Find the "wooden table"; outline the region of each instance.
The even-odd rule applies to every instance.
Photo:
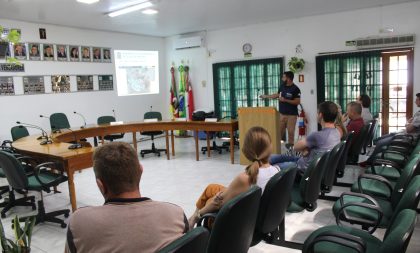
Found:
[[[134,147],[137,151],[137,145],[136,133],[146,131],[165,131],[167,159],[170,160],[169,143],[169,135],[171,135],[171,140],[172,156],[175,156],[174,139],[174,130],[191,130],[195,132],[195,138],[196,160],[199,161],[199,146],[198,131],[213,132],[225,131],[230,133],[231,164],[234,164],[234,132],[239,129],[237,120],[227,120],[216,122],[192,121],[179,121],[168,120],[156,122],[126,122],[118,124],[90,125],[84,128],[68,130],[64,130],[60,133],[53,135],[54,143],[46,145],[39,145],[39,141],[36,136],[31,136],[25,137],[13,142],[12,146],[20,153],[34,157],[42,161],[51,161],[60,162],[67,173],[70,198],[73,212],[77,209],[74,181],[74,172],[92,167],[93,163],[91,158],[95,147],[85,147],[74,150],[67,149],[71,145],[68,142],[84,138],[99,136],[103,137],[110,134],[123,133],[132,133]],[[210,158],[210,141],[207,133],[207,139],[208,155]]]

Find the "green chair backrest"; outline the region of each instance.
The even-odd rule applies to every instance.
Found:
[[[209,231],[203,227],[197,227],[171,243],[156,253],[205,253],[207,248],[209,235]]]
[[[51,130],[54,131],[67,128],[70,128],[70,125],[67,116],[63,113],[54,113],[50,115],[50,122]]]
[[[218,213],[213,225],[213,228],[211,233],[207,250],[207,253],[234,252],[237,253],[247,253],[251,244],[256,222],[262,191],[260,187],[254,186],[247,191],[241,194],[224,204]]]
[[[107,124],[111,122],[115,122],[116,121],[114,117],[112,116],[102,116],[97,119],[97,123],[98,125],[103,124]]]
[[[0,167],[2,168],[5,175],[7,179],[9,184],[13,189],[18,190],[26,190],[28,187],[28,179],[24,169],[20,162],[19,162],[13,154],[4,151],[0,151]]]
[[[353,141],[349,151],[348,158],[351,161],[349,162],[353,162],[357,163],[358,161],[359,155],[361,152],[365,141],[372,126],[372,125],[371,121],[370,123],[364,125],[358,135],[353,137]]]
[[[411,237],[415,227],[417,215],[415,210],[405,209],[398,213],[395,219],[392,223],[388,228],[385,234],[383,242],[380,248],[377,252],[386,253],[404,253],[406,250]]]
[[[398,203],[398,202],[401,198],[404,192],[404,191],[414,176],[418,175],[420,172],[420,154],[413,156],[411,160],[407,163],[403,169],[400,177],[396,183],[394,187],[393,191],[391,195],[391,202]]]
[[[329,189],[333,185],[337,176],[337,170],[340,159],[342,159],[342,155],[344,151],[346,143],[346,140],[339,143],[331,150],[325,165],[325,170],[324,175],[322,181],[322,188],[328,187]]]
[[[325,170],[325,164],[331,151],[327,151],[321,154],[320,154],[313,158],[305,172],[300,182],[299,189],[300,187],[300,194],[306,205],[308,205],[309,209],[312,209],[312,207],[316,207],[316,201],[318,200],[321,189],[321,184],[322,180]]]
[[[404,209],[411,209],[415,210],[417,208],[420,198],[420,175],[418,175],[413,178],[406,189],[405,189],[401,198],[397,203],[395,199],[391,204],[394,210],[393,214],[394,218],[398,213]]]
[[[29,133],[26,127],[22,126],[15,126],[11,128],[11,130],[12,140],[15,141],[19,139],[24,137],[29,136]]]
[[[155,119],[155,118],[159,120],[160,122],[162,119],[162,114],[159,112],[153,111],[149,111],[151,112],[146,112],[144,115],[144,119]]]

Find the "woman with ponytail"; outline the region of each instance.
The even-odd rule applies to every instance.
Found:
[[[268,180],[279,171],[279,168],[269,164],[269,158],[272,152],[272,147],[270,135],[263,127],[252,127],[247,133],[245,137],[242,152],[249,161],[252,163],[246,167],[244,172],[241,173],[232,181],[228,187],[217,184],[212,184],[208,185],[198,200],[196,204],[197,209],[189,219],[190,228],[193,228],[196,223],[204,214],[214,212],[218,210],[227,202],[238,195],[248,190],[251,186],[256,185],[262,188],[263,192]]]

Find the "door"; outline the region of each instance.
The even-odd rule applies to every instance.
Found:
[[[382,106],[379,115],[382,135],[392,132],[396,132],[405,129],[405,125],[408,118],[412,117],[413,101],[413,50],[411,47],[410,49],[394,51],[384,51],[382,54],[382,61],[383,71],[382,75],[383,79],[382,95],[381,102]]]

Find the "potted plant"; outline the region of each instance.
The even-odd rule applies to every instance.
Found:
[[[33,228],[36,222],[35,217],[33,217],[26,219],[23,229],[20,225],[19,219],[16,215],[12,222],[15,236],[15,240],[8,239],[5,234],[3,225],[0,220],[0,234],[2,253],[29,253],[30,251],[31,240]]]
[[[296,57],[293,57],[289,60],[288,65],[289,69],[294,73],[298,73],[302,71],[304,69],[305,63],[304,59]]]
[[[9,33],[7,35],[4,39],[0,39],[0,43],[4,43],[8,44],[10,43],[15,44],[20,42],[20,34],[17,29],[10,29]],[[16,64],[20,65],[21,63],[16,58],[12,57],[7,57],[7,62],[12,64]],[[0,35],[3,34],[4,29],[0,24]],[[3,55],[6,55],[6,51],[5,54]]]

